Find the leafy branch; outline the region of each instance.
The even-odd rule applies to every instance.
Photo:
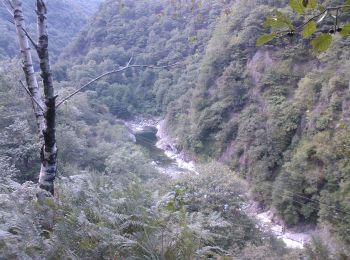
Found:
[[[325,21],[325,18],[331,16],[334,20],[334,26],[331,27],[328,32],[323,32],[311,40],[312,49],[316,52],[324,52],[330,47],[333,39],[332,35],[339,33],[340,35],[345,37],[350,35],[350,23],[345,24],[341,27],[339,24],[339,19],[341,14],[350,10],[350,0],[346,0],[343,5],[323,7],[317,0],[290,0],[289,5],[292,9],[292,10],[300,15],[317,12],[300,25],[298,26],[294,26],[291,20],[286,15],[275,9],[273,16],[268,16],[263,24],[263,28],[271,28],[271,33],[261,35],[256,42],[257,46],[263,45],[273,40],[289,36],[291,37],[298,33],[304,38],[310,38],[316,34],[318,25]]]

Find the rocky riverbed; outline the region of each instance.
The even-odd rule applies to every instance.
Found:
[[[182,152],[177,149],[176,144],[177,140],[170,137],[167,133],[165,122],[157,119],[139,119],[131,122],[124,122],[124,123],[135,137],[135,141],[149,150],[155,166],[160,171],[173,177],[175,177],[182,173],[189,172],[196,174],[201,174],[196,171],[195,161],[190,159]],[[312,228],[310,227],[298,227],[291,229],[287,228],[281,219],[279,219],[273,210],[262,210],[255,201],[251,200],[242,205],[242,209],[246,214],[255,219],[257,223],[257,227],[264,231],[270,232],[278,238],[283,240],[287,247],[292,248],[303,248],[311,240]]]
[[[310,226],[300,226],[293,228],[287,228],[283,222],[274,211],[273,209],[266,210],[262,210],[256,202],[251,200],[242,205],[242,210],[249,216],[257,220],[257,224],[259,228],[263,231],[270,232],[278,238],[283,240],[288,248],[298,248],[302,249],[307,244],[310,242],[312,233],[314,228]]]

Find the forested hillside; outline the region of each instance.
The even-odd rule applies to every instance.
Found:
[[[348,130],[349,69],[348,39],[337,38],[328,52],[320,56],[311,55],[308,41],[294,39],[257,49],[254,45],[255,36],[262,33],[259,18],[265,16],[269,9],[254,8],[255,2],[235,3],[232,12],[247,13],[245,20],[237,19],[235,15],[221,18],[206,48],[205,55],[199,64],[198,77],[195,83],[195,87],[186,94],[184,100],[177,103],[167,115],[169,126],[180,139],[183,148],[197,154],[210,156],[225,162],[251,183],[257,200],[267,205],[276,207],[279,213],[289,226],[301,223],[318,223],[322,226],[328,226],[349,243],[349,193],[350,189],[348,147],[349,139]],[[182,113],[177,113],[179,107],[183,110],[185,103],[188,108]],[[330,25],[324,25],[326,31]]]
[[[89,19],[91,15],[95,13],[102,0],[51,0],[47,2],[48,11],[50,40],[51,51],[53,58],[57,57],[59,53],[71,43],[76,35]],[[15,28],[13,25],[13,19],[4,6],[1,4],[0,13],[0,34],[2,35],[0,41],[0,58],[12,57],[18,54],[17,42],[15,32]],[[36,16],[34,11],[36,7],[34,0],[26,0],[23,5],[24,11],[27,18],[26,20],[28,33],[35,39],[36,23]]]
[[[178,98],[187,91],[187,86],[178,86],[174,88],[167,88],[171,83],[171,77],[179,78],[186,63],[190,66],[199,59],[205,48],[205,44],[209,39],[216,20],[222,9],[226,6],[221,3],[209,2],[200,8],[196,7],[192,10],[188,8],[178,9],[169,3],[165,4],[161,1],[125,1],[122,7],[117,1],[106,1],[90,25],[83,29],[77,41],[62,55],[62,59],[56,65],[55,71],[60,80],[71,80],[78,83],[83,83],[88,79],[103,72],[126,64],[133,54],[135,64],[164,65],[182,62],[180,65],[169,70],[157,71],[151,69],[141,70],[131,70],[122,74],[116,75],[98,82],[94,88],[102,101],[109,107],[110,111],[119,117],[126,118],[139,113],[158,115],[165,111],[169,102]]]
[[[49,18],[50,50],[54,58],[53,67],[55,91],[60,99],[97,76],[127,64],[133,56],[132,64],[159,66],[172,65],[165,68],[133,68],[104,77],[62,104],[57,112],[58,175],[54,198],[36,187],[40,165],[40,149],[29,96],[25,96],[17,80],[22,78],[14,27],[10,22],[0,23],[0,30],[4,36],[0,41],[0,258],[11,259],[65,259],[344,259],[349,258],[350,208],[350,138],[349,129],[350,113],[349,38],[336,38],[327,53],[317,54],[310,52],[310,42],[297,36],[276,40],[262,47],[256,47],[257,37],[269,31],[261,25],[276,7],[301,24],[303,18],[293,14],[286,0],[273,1],[267,0],[184,1],[142,0],[106,0],[97,8],[99,1],[48,1]],[[177,149],[196,162],[196,171],[173,178],[162,174],[147,148],[140,146],[123,122],[137,118],[165,119],[165,131],[174,141]],[[317,230],[311,242],[301,250],[286,248],[282,241],[260,227],[243,209],[253,199],[262,208],[272,208],[287,226],[301,231],[305,226]],[[26,1],[24,6],[29,32],[34,31],[35,21],[34,5]],[[7,20],[9,16],[4,8],[0,9],[0,20]],[[322,30],[329,31],[331,20],[324,23]],[[340,1],[322,1],[326,4],[344,3]]]
[[[127,128],[118,122],[105,105],[101,104],[94,91],[87,91],[78,95],[68,103],[58,112],[57,137],[60,151],[59,158],[59,168],[54,197],[36,186],[40,162],[38,141],[29,98],[26,96],[18,97],[22,90],[14,83],[20,72],[17,62],[1,62],[0,85],[1,124],[0,187],[0,257],[6,259],[109,259],[117,257],[123,259],[185,259],[231,257],[235,256],[245,260],[264,256],[285,259],[298,255],[299,251],[285,248],[284,244],[269,233],[261,231],[253,220],[244,213],[240,207],[245,201],[244,185],[231,170],[217,162],[209,162],[199,167],[200,175],[187,174],[175,179],[160,173],[146,150],[135,143]],[[54,82],[58,88],[67,88],[66,83]]]
[[[348,115],[349,65],[348,38],[338,38],[327,53],[318,56],[311,53],[308,41],[294,38],[276,42],[258,49],[255,44],[258,36],[266,31],[261,27],[264,20],[276,7],[291,13],[286,1],[226,1],[225,8],[219,3],[210,2],[194,11],[184,8],[177,9],[169,6],[164,10],[159,6],[140,1],[140,4],[126,1],[126,6],[117,13],[112,11],[113,2],[107,2],[97,15],[92,27],[86,28],[70,51],[70,55],[82,50],[76,58],[81,64],[68,72],[67,78],[74,81],[84,78],[88,70],[91,77],[118,64],[123,65],[133,53],[138,64],[166,64],[181,61],[180,67],[165,71],[131,71],[97,84],[95,88],[100,100],[104,102],[115,115],[126,118],[141,113],[166,116],[168,129],[178,141],[178,146],[194,157],[205,158],[211,157],[226,163],[234,170],[251,183],[256,199],[265,205],[275,207],[289,226],[301,223],[320,223],[328,226],[347,241],[350,224],[348,154]],[[330,22],[326,22],[323,28],[328,30]]]

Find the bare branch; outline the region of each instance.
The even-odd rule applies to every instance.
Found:
[[[11,8],[12,9],[14,10],[15,9],[13,5],[10,0],[6,0],[9,5]]]
[[[336,12],[335,26],[333,27],[335,27],[334,30],[336,31],[338,28],[338,23],[339,13],[339,9],[337,9]]]
[[[161,66],[145,65],[136,65],[138,64],[127,66],[129,67],[125,67],[125,69],[132,68],[145,68],[158,69],[162,69],[166,68],[173,67],[179,64],[180,63],[175,63],[173,64]]]
[[[133,54],[132,54],[126,66],[124,67],[128,67],[131,63],[133,59]]]
[[[7,1],[7,5],[5,1],[6,0],[2,0],[2,3],[3,5],[11,16],[13,16],[13,7],[9,1]],[[10,5],[11,9],[7,6]]]
[[[22,26],[22,29],[26,36],[29,40],[35,49],[37,50],[38,46],[37,45],[26,30],[26,28],[25,30]],[[16,24],[12,21],[10,20],[9,20],[8,21],[8,22],[14,25]]]
[[[323,11],[316,15],[310,18],[304,23],[298,27],[297,28],[297,29],[301,29],[303,27],[307,24],[316,19],[322,15],[329,12],[329,11],[333,11],[336,10],[337,12],[337,16],[339,13],[340,9],[346,8],[350,8],[350,5],[339,5],[341,6],[328,7],[323,10]]]
[[[316,19],[327,12],[329,11],[326,9],[322,12],[321,12],[318,14],[310,18],[304,23],[296,28],[298,30],[302,28],[306,25],[312,21]]]
[[[24,85],[24,83],[20,80],[19,82],[22,87],[27,93],[29,96],[36,104],[42,111],[44,111],[43,107],[41,105],[34,97],[30,92],[28,88]]]
[[[33,46],[37,51],[38,47],[37,45],[28,33],[23,27],[22,29],[24,32],[26,36],[29,40]]]
[[[128,69],[133,68],[142,68],[161,69],[171,67],[178,65],[178,63],[176,63],[169,65],[162,66],[142,65],[136,65],[138,64],[130,65],[130,64],[133,58],[133,55],[128,62],[124,67],[107,72],[93,79],[79,88],[75,91],[64,98],[59,102],[58,103],[56,107],[57,108],[63,104],[66,101],[71,98],[78,93],[89,86],[93,83],[97,81],[102,78],[115,73],[121,72]]]

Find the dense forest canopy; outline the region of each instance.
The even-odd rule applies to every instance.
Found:
[[[310,50],[310,40],[297,35],[266,42],[263,46],[256,46],[257,38],[272,31],[263,22],[276,14],[276,9],[297,25],[309,18],[294,13],[287,0],[164,1],[156,0],[55,1],[47,1],[49,42],[55,91],[61,98],[102,73],[126,65],[132,56],[132,63],[159,66],[176,63],[178,65],[162,69],[134,68],[102,78],[64,103],[57,112],[58,174],[55,196],[51,197],[36,186],[40,164],[40,149],[30,100],[17,81],[23,78],[14,26],[5,8],[0,8],[0,30],[3,36],[0,41],[0,223],[0,258],[13,259],[67,259],[348,259],[350,239],[350,136],[349,132],[350,110],[350,65],[349,38],[334,36],[328,50],[321,54],[316,54]],[[176,149],[196,163],[196,171],[173,178],[162,174],[149,151],[135,142],[133,134],[122,122],[137,122],[138,118],[164,119],[163,129],[174,142]],[[252,199],[262,208],[272,209],[276,219],[281,219],[286,227],[296,230],[311,229],[315,231],[312,241],[302,249],[290,249],[271,233],[260,228],[257,222],[242,209]],[[35,1],[24,1],[23,7],[29,33],[35,36]],[[340,1],[321,1],[324,6],[345,4]],[[318,28],[328,31],[333,17]]]
[[[46,2],[49,10],[48,17],[50,40],[50,48],[52,57],[56,58],[64,48],[71,43],[76,35],[87,22],[89,18],[97,9],[102,0],[66,0],[62,1],[56,0],[51,0]],[[18,54],[18,49],[15,31],[15,27],[13,25],[13,18],[1,4],[0,13],[0,32],[2,36],[0,42],[0,57],[4,58],[9,57],[13,57]],[[36,17],[35,10],[36,6],[34,0],[23,1],[23,7],[26,19],[28,33],[34,37],[36,29]]]

